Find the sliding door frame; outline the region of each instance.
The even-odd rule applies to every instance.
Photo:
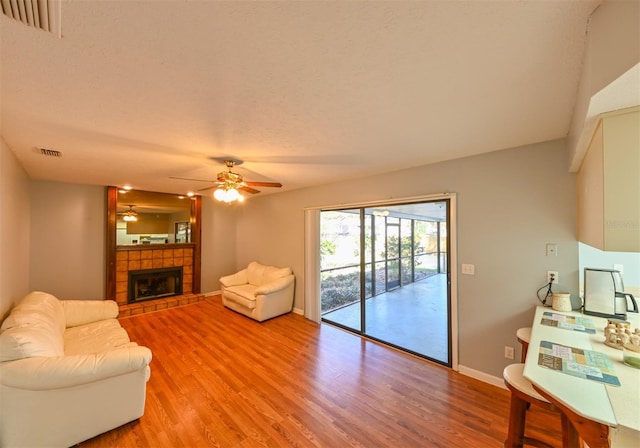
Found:
[[[321,323],[320,278],[320,211],[341,210],[355,208],[366,208],[384,205],[389,206],[417,202],[449,201],[449,260],[450,270],[447,274],[447,280],[450,293],[450,301],[449,314],[451,334],[451,345],[450,350],[452,370],[458,371],[458,322],[457,259],[457,206],[455,193],[442,193],[430,195],[409,197],[386,200],[305,208],[305,255],[304,288],[305,297],[304,315],[317,323]]]

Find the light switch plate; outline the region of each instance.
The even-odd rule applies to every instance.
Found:
[[[462,264],[462,274],[473,275],[475,275],[475,265],[471,264]]]

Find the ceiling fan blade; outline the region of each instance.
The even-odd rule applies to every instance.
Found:
[[[255,189],[248,186],[243,186],[238,189],[252,194],[260,193],[260,191]]]
[[[256,181],[258,182],[250,181],[245,181],[246,185],[250,186],[265,187],[274,187],[278,188],[282,187],[282,183],[270,182],[262,182]]]
[[[218,181],[216,180],[209,180],[197,179],[189,178],[177,177],[169,176],[170,179],[182,180],[191,181],[203,182],[214,183]]]

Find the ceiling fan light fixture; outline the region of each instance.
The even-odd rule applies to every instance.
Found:
[[[241,202],[245,199],[240,194],[236,188],[231,186],[227,186],[222,188],[216,189],[214,192],[214,198],[221,202],[230,203],[236,201]]]
[[[227,201],[230,202],[237,200],[240,195],[236,188],[232,188],[228,190],[227,191],[226,193],[227,197]]]
[[[123,216],[123,220],[127,222],[136,222],[137,220],[137,214],[138,213],[133,210],[133,205],[129,205],[129,209]]]
[[[226,194],[225,190],[221,189],[216,189],[214,192],[214,198],[220,201],[224,201],[225,197],[226,199]]]

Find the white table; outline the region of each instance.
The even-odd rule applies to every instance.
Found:
[[[548,307],[537,306],[523,375],[545,396],[553,403],[569,411],[564,414],[574,413],[584,419],[588,425],[598,426],[608,431],[608,446],[618,448],[640,448],[640,370],[624,365],[622,359],[622,351],[610,347],[604,344],[604,330],[608,319],[584,315],[577,312],[557,312]],[[600,382],[576,377],[538,365],[538,356],[541,340],[572,347],[606,353],[610,358],[622,386],[606,385]],[[592,319],[597,333],[592,334],[549,326],[540,324],[544,311],[567,316],[573,315]],[[640,327],[640,315],[630,312],[627,317],[633,329]]]

